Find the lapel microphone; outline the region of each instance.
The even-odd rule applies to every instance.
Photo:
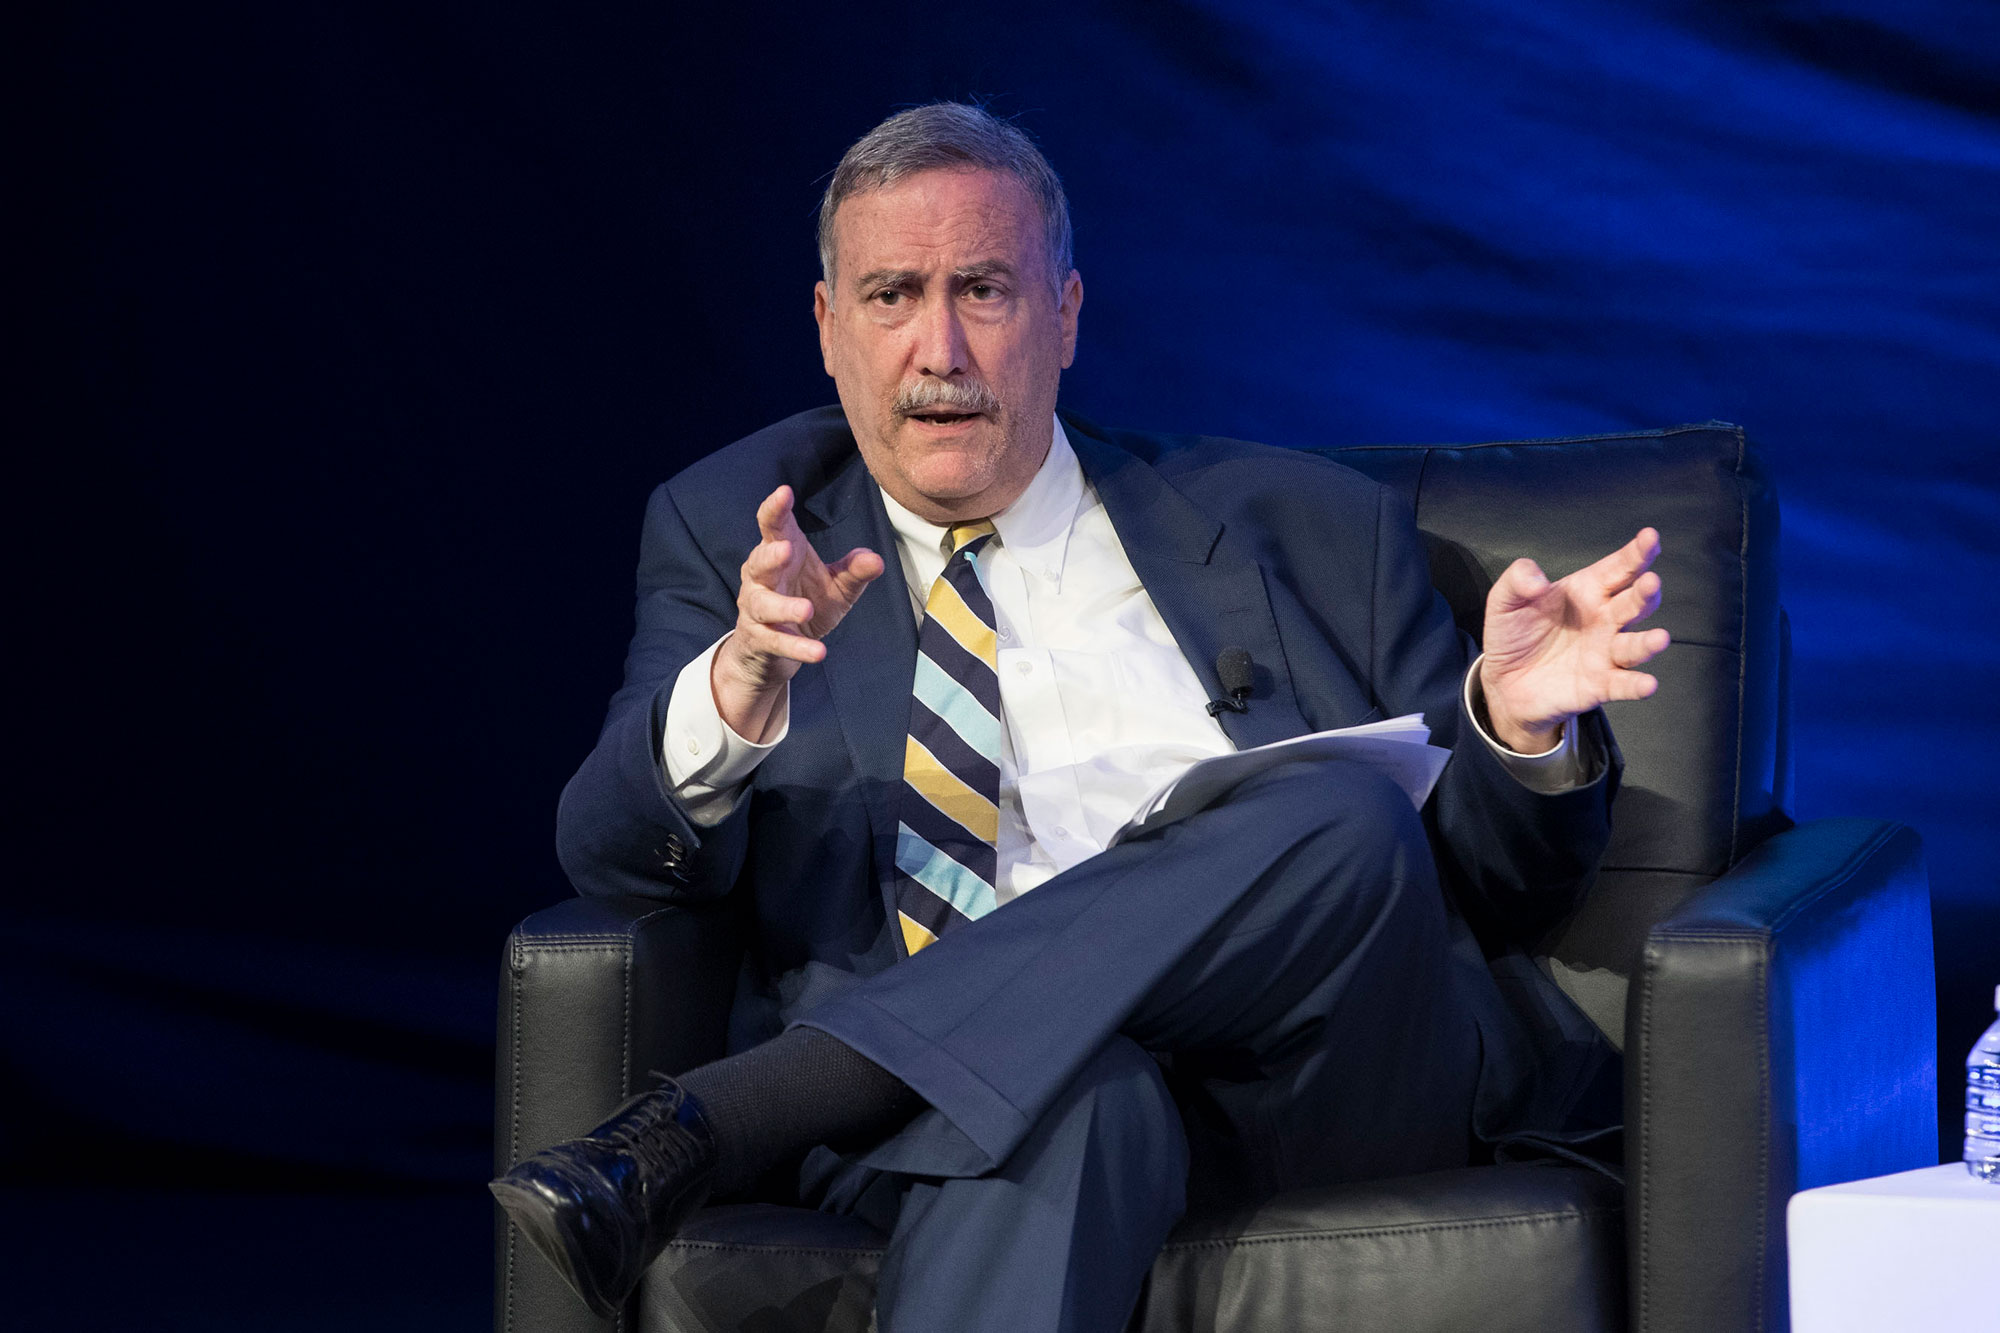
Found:
[[[1215,662],[1218,680],[1225,697],[1212,700],[1206,705],[1209,716],[1217,716],[1225,709],[1240,713],[1247,713],[1249,696],[1252,687],[1253,665],[1249,653],[1241,646],[1227,646],[1219,654]]]

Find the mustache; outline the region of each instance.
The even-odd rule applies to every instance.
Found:
[[[938,379],[925,379],[899,388],[891,408],[899,415],[912,415],[944,409],[989,415],[997,412],[1003,405],[997,395],[982,381],[950,381]]]

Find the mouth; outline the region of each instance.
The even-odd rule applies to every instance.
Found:
[[[904,413],[906,419],[922,423],[935,429],[950,429],[964,426],[984,418],[985,414],[947,409],[932,409],[934,410]]]
[[[914,424],[922,434],[948,437],[964,433],[980,420],[993,421],[1003,404],[989,386],[976,379],[942,380],[933,377],[924,377],[898,387],[890,407],[897,415]]]

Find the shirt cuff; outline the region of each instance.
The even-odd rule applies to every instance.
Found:
[[[1573,719],[1559,727],[1558,744],[1546,753],[1529,755],[1514,751],[1497,741],[1487,727],[1483,696],[1479,682],[1479,667],[1483,654],[1470,665],[1462,686],[1462,699],[1464,711],[1481,740],[1491,749],[1506,770],[1525,786],[1541,794],[1553,795],[1574,789],[1584,784],[1586,766],[1579,752],[1579,745],[1572,741]]]
[[[776,735],[766,744],[743,738],[721,718],[710,683],[714,657],[723,640],[719,640],[680,671],[668,701],[662,739],[662,757],[669,787],[695,825],[709,828],[723,821],[735,807],[751,774],[767,755],[786,738],[789,728],[789,685],[785,687],[775,710]]]

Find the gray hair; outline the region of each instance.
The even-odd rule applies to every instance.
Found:
[[[1026,132],[974,105],[940,101],[892,115],[849,148],[841,160],[822,199],[818,222],[818,244],[823,276],[831,288],[835,270],[834,219],[840,204],[851,196],[892,186],[908,176],[932,169],[981,169],[1012,174],[1037,203],[1043,221],[1051,279],[1059,296],[1073,265],[1073,236],[1066,196],[1057,174]]]

